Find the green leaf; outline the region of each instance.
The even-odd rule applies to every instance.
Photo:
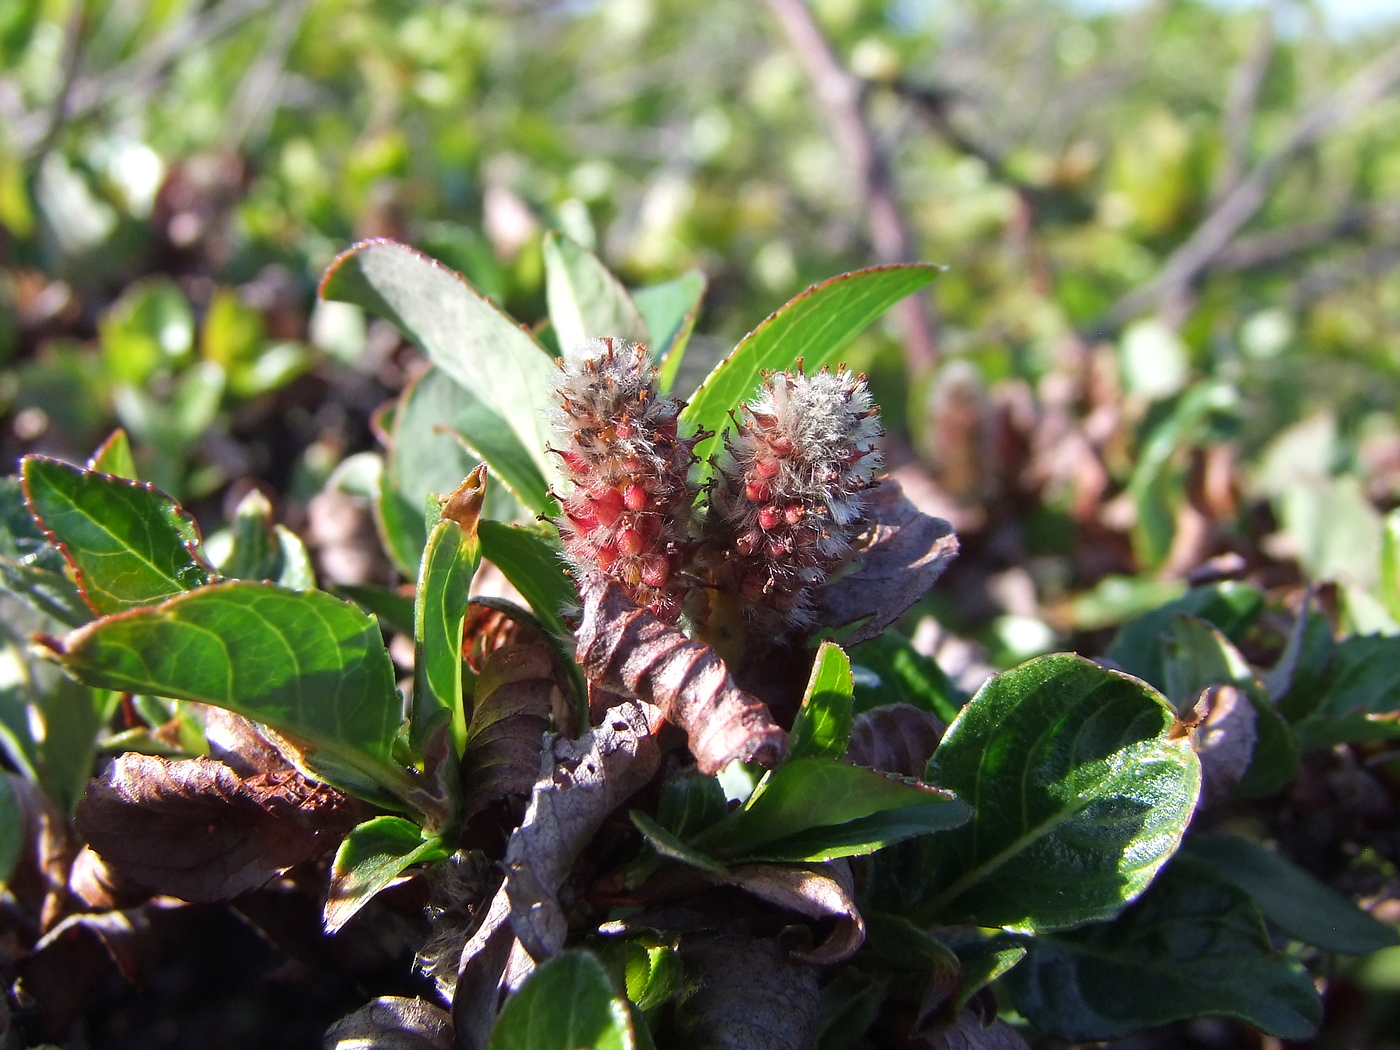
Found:
[[[628,813],[633,824],[660,857],[701,870],[718,873],[726,870],[724,864],[688,845],[680,838],[642,811],[633,810]]]
[[[234,581],[209,585],[154,606],[107,617],[57,639],[44,639],[49,655],[82,681],[101,687],[202,702],[237,712],[309,744],[330,764],[352,769],[404,797],[413,787],[390,753],[400,725],[401,709],[394,673],[376,622],[351,604],[319,591],[294,592],[270,583]]]
[[[48,539],[35,521],[26,504],[20,479],[16,477],[0,477],[0,586],[35,611],[51,617],[68,626],[78,626],[92,619],[93,614],[68,574],[68,565],[59,549]]]
[[[577,593],[565,570],[557,542],[548,534],[532,527],[514,526],[495,521],[481,521],[479,528],[483,556],[497,567],[526,600],[537,617],[558,637],[569,637],[571,633],[561,616],[563,608],[577,604]]]
[[[138,386],[146,384],[156,372],[178,366],[187,360],[194,346],[194,318],[187,298],[174,282],[162,277],[138,282],[128,288],[99,321],[98,330],[106,373],[116,382]]]
[[[31,717],[32,689],[30,665],[19,642],[8,634],[9,630],[21,633],[16,624],[7,624],[0,634],[0,745],[11,764],[29,781],[38,783],[39,743],[35,738],[38,728]]]
[[[26,818],[24,809],[16,787],[17,778],[12,774],[0,772],[0,891],[6,887],[24,848]]]
[[[974,808],[971,822],[937,840],[927,877],[932,893],[920,916],[946,924],[966,922],[1033,933],[1111,917],[1144,889],[1177,846],[1194,809],[1201,781],[1200,765],[1187,739],[1166,739],[1175,716],[1163,697],[1140,681],[1067,653],[1038,658],[988,681],[949,728],[929,764],[926,779],[957,793]]]
[[[44,736],[38,743],[38,769],[40,781],[46,793],[63,813],[71,814],[92,775],[98,731],[112,718],[119,700],[118,694],[88,687],[65,676],[57,676],[52,686],[36,694],[35,701],[44,729]]]
[[[933,714],[951,724],[968,699],[934,660],[918,652],[906,637],[893,630],[887,630],[852,649],[851,655],[856,666],[878,677],[878,683],[863,680],[866,676],[857,673],[854,680],[854,711],[860,713],[876,706],[895,703],[905,703]]]
[[[1380,579],[1379,594],[1386,609],[1392,619],[1400,621],[1400,509],[1394,509],[1384,518],[1381,544]]]
[[[845,753],[850,737],[853,717],[852,706],[853,679],[850,661],[841,647],[832,642],[824,642],[819,648],[801,705],[789,736],[789,758],[818,757],[840,758]]]
[[[632,342],[643,342],[647,337],[647,330],[637,306],[625,288],[593,254],[569,238],[552,231],[544,238],[544,256],[548,313],[561,349],[569,350],[591,338],[613,336]]]
[[[415,598],[393,589],[371,585],[354,585],[345,584],[333,586],[332,590],[336,595],[354,602],[366,612],[379,618],[382,623],[396,632],[411,636],[414,632]]]
[[[628,1000],[644,1011],[654,1010],[665,1003],[682,987],[684,970],[679,953],[669,945],[644,945],[630,940],[625,942],[624,977]]]
[[[568,951],[544,962],[506,1003],[500,1013],[486,1050],[635,1050],[636,1045],[626,1001],[616,994],[603,966],[594,955],[584,951]]]
[[[222,576],[236,579],[257,580],[274,580],[280,575],[282,556],[280,540],[274,529],[272,505],[259,489],[253,488],[246,494],[236,507],[230,524],[231,542],[228,553],[217,566]]]
[[[338,848],[332,865],[330,889],[323,915],[326,930],[332,933],[344,926],[372,897],[388,886],[407,868],[417,863],[443,859],[449,854],[438,836],[426,836],[417,824],[397,816],[380,816],[360,824],[351,831]]]
[[[955,827],[967,820],[968,808],[954,796],[919,782],[870,770],[827,758],[796,758],[769,773],[743,806],[691,840],[690,845],[727,862],[750,860],[805,862],[869,853],[906,838]]]
[[[686,839],[697,835],[726,816],[728,812],[727,801],[724,789],[717,778],[691,772],[673,776],[663,783],[657,805],[657,821],[675,836]]]
[[[1255,741],[1249,767],[1234,789],[1235,796],[1262,797],[1275,793],[1291,781],[1297,772],[1298,754],[1292,731],[1275,707],[1253,668],[1221,632],[1201,619],[1181,613],[1173,614],[1169,634],[1163,640],[1165,659],[1164,671],[1168,699],[1181,711],[1190,709],[1205,689],[1217,685],[1234,685],[1244,692],[1255,712]]]
[[[1264,608],[1263,595],[1254,588],[1235,582],[1226,582],[1190,590],[1181,597],[1127,623],[1116,634],[1106,654],[1107,658],[1128,673],[1142,679],[1158,689],[1166,689],[1162,637],[1168,633],[1173,615],[1183,613],[1198,617],[1217,627],[1231,642],[1236,642]]]
[[[124,429],[116,428],[88,460],[87,469],[91,471],[113,475],[135,481],[139,480],[128,436]]]
[[[949,1013],[953,1016],[958,1015],[979,991],[1007,973],[1024,958],[1027,952],[1025,945],[1017,943],[1005,943],[1009,938],[1001,934],[1001,939],[977,940],[966,948],[960,945],[958,953],[962,972],[962,984],[953,1000]]]
[[[547,426],[544,416],[557,367],[547,353],[518,325],[472,288],[461,276],[408,247],[387,240],[364,241],[338,256],[328,269],[319,288],[322,298],[350,301],[392,321],[421,347],[437,366],[495,411],[509,426],[545,477],[551,476],[546,456]]]
[[[663,392],[670,392],[682,364],[685,350],[697,319],[707,286],[705,275],[700,270],[691,270],[674,280],[633,290],[632,297],[645,322],[653,360],[660,366],[659,382]]]
[[[1262,845],[1239,836],[1219,833],[1193,833],[1187,841],[1185,852],[1209,864],[1221,878],[1250,894],[1266,919],[1300,941],[1327,950],[1351,954],[1363,954],[1400,944],[1400,936],[1393,926],[1382,923],[1284,857]]]
[[[530,451],[524,448],[495,412],[480,400],[464,393],[461,397],[460,406],[450,421],[448,432],[471,454],[486,463],[519,503],[537,515],[548,514],[557,509],[544,476],[540,471]],[[497,498],[492,503],[491,516],[499,520],[519,517],[517,509]]]
[[[1354,636],[1337,644],[1326,686],[1314,709],[1294,726],[1299,748],[1305,752],[1328,748],[1336,744],[1400,738],[1400,636]]]
[[[1206,1016],[1234,1017],[1285,1039],[1306,1039],[1314,1033],[1321,1018],[1321,1005],[1311,979],[1297,962],[1275,953],[1270,947],[1260,915],[1247,894],[1215,876],[1206,865],[1183,858],[1174,863],[1136,905],[1112,923],[1091,926],[1080,932],[1039,937],[1030,942],[1027,957],[1003,979],[1018,1009],[1044,1033],[1070,1041],[1115,1039],[1177,1020]]]
[[[94,610],[103,615],[142,606],[207,583],[214,573],[197,555],[199,539],[194,521],[174,500],[148,484],[82,470],[46,457],[28,456],[22,461],[21,474],[27,499],[42,527],[60,547],[75,571],[83,597]]]
[[[761,383],[761,371],[788,369],[801,357],[808,372],[834,362],[852,339],[898,301],[932,283],[940,268],[926,263],[875,267],[838,276],[812,287],[769,316],[711,372],[682,413],[682,422],[714,431],[714,435],[699,444],[695,450],[703,465],[718,448],[719,436],[727,422],[729,413],[753,395]]]
[[[547,484],[530,454],[496,413],[439,368],[430,368],[407,386],[385,424],[389,431],[387,452],[377,506],[379,523],[391,554],[405,576],[415,577],[427,536],[424,511],[432,497],[452,493],[483,457],[506,485],[489,488],[483,513],[487,517],[509,521],[521,515],[514,491],[538,514],[548,508]]]
[[[474,514],[479,511],[484,490],[484,468],[477,469],[460,488],[448,505],[457,502],[460,495],[475,504],[465,523],[445,517],[430,533],[419,574],[415,610],[415,651],[412,740],[416,752],[421,754],[428,738],[442,725],[448,723],[456,753],[460,758],[466,744],[467,724],[463,693],[463,630],[468,607],[468,590],[482,558]]]

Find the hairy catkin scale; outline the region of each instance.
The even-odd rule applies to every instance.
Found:
[[[714,568],[720,586],[738,591],[748,613],[765,631],[779,636],[811,626],[816,592],[851,549],[852,542],[866,526],[867,491],[883,461],[874,444],[882,432],[865,380],[844,369],[807,376],[800,371],[770,374],[758,396],[742,408],[742,416],[725,436],[725,453],[713,477],[709,497],[708,538],[720,561]]]
[[[644,346],[606,337],[585,342],[564,355],[556,388],[556,409],[552,422],[561,447],[552,450],[560,457],[571,487],[562,497],[563,514],[558,524],[566,553],[580,574],[596,569],[623,585],[631,598],[670,623],[678,618],[687,587],[678,573],[693,548],[692,517],[697,488],[688,478],[696,459],[693,450],[701,435],[680,437],[677,420],[684,403],[660,395],[656,371]]]

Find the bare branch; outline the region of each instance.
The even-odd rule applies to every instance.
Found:
[[[1121,298],[1107,316],[1110,324],[1115,326],[1154,306],[1178,298],[1207,271],[1242,227],[1252,219],[1292,160],[1331,132],[1349,122],[1400,83],[1400,44],[1396,44],[1357,73],[1346,85],[1302,115],[1282,144],[1261,162],[1225,196],[1188,239],[1168,259],[1154,279]]]
[[[1230,272],[1269,266],[1288,262],[1301,253],[1344,239],[1367,237],[1378,233],[1392,237],[1400,232],[1400,200],[1366,205],[1350,205],[1328,219],[1294,224],[1286,227],[1238,237],[1223,250],[1209,268],[1210,272]]]
[[[886,152],[880,147],[867,120],[863,104],[865,83],[841,65],[802,0],[765,0],[806,72],[836,142],[859,176],[859,189],[867,217],[872,245],[880,263],[915,262],[914,244],[895,192]],[[935,364],[937,353],[934,320],[926,303],[921,297],[910,297],[893,308],[902,332],[906,358],[914,372],[921,372]]]
[[[1225,143],[1225,156],[1212,193],[1212,203],[1217,203],[1236,186],[1244,175],[1248,159],[1249,137],[1262,85],[1271,63],[1276,43],[1274,27],[1279,0],[1274,0],[1261,14],[1257,34],[1248,53],[1232,75],[1222,123],[1222,137]]]

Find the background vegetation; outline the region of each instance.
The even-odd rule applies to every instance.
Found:
[[[315,284],[334,255],[358,238],[392,236],[447,262],[514,316],[533,324],[546,318],[541,232],[554,228],[595,251],[631,287],[702,273],[708,287],[681,390],[780,303],[818,279],[875,262],[930,260],[947,266],[926,295],[903,304],[848,352],[884,407],[888,464],[921,507],[953,522],[964,553],[904,626],[962,687],[1037,654],[1069,648],[1099,656],[1118,625],[1204,581],[1241,577],[1296,614],[1308,584],[1338,633],[1396,634],[1400,587],[1388,514],[1400,501],[1400,52],[1394,20],[1340,30],[1305,2],[1224,8],[1179,0],[1096,14],[1055,2],[645,0],[449,2],[25,0],[0,11],[0,448],[6,463],[33,451],[81,462],[116,424],[130,433],[138,472],[189,507],[210,537],[254,487],[309,545],[325,583],[392,584],[370,509],[387,421],[374,414],[418,374],[419,357],[394,329],[345,304],[316,302]],[[1340,757],[1324,750],[1292,805],[1321,792],[1367,827],[1332,828],[1314,871],[1396,920],[1393,753],[1386,746]],[[249,937],[235,1006],[196,1005],[212,976],[186,965],[186,985],[131,993],[112,983],[103,1045],[121,1045],[120,1026],[220,1009],[261,1033],[275,1014],[249,1005],[270,988],[294,989],[306,1039],[355,1004],[345,978],[297,984]],[[1335,973],[1327,993],[1333,1045],[1381,1044],[1400,958],[1386,953]],[[442,491],[440,452],[389,460],[405,492]],[[1205,1046],[1245,1037],[1196,1031]]]

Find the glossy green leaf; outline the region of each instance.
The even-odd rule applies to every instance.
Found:
[[[391,320],[423,349],[437,366],[494,410],[509,426],[546,478],[551,474],[546,458],[547,426],[544,415],[556,368],[550,356],[518,325],[472,288],[460,275],[407,247],[387,240],[365,241],[340,254],[328,269],[320,287],[321,297],[352,302]]]
[[[933,714],[946,722],[952,722],[968,698],[933,659],[917,652],[907,638],[893,630],[886,630],[876,637],[853,648],[850,656],[857,670],[854,680],[854,711],[860,713],[873,707],[895,703],[905,703]]]
[[[319,591],[294,592],[270,583],[236,581],[212,584],[153,606],[102,619],[58,639],[46,639],[50,656],[83,681],[101,687],[202,702],[232,710],[305,742],[330,763],[342,765],[400,794],[412,790],[406,775],[390,755],[402,714],[394,673],[376,622],[353,605]]]
[[[1215,876],[1209,867],[1184,857],[1171,866],[1137,904],[1112,923],[1093,925],[1079,932],[1038,937],[1030,942],[1027,957],[1002,979],[1019,1011],[1046,1034],[1071,1041],[1115,1039],[1177,1020],[1203,1016],[1237,1018],[1278,1037],[1301,1040],[1313,1034],[1321,1018],[1321,1005],[1311,979],[1297,962],[1272,951],[1258,911],[1247,894]]]
[[[1220,877],[1250,894],[1266,919],[1300,941],[1327,950],[1352,954],[1363,954],[1400,944],[1400,935],[1393,926],[1382,923],[1284,857],[1262,845],[1239,836],[1220,833],[1195,833],[1187,840],[1186,853],[1211,865]]]
[[[231,537],[227,555],[216,564],[221,576],[229,578],[251,580],[276,580],[281,570],[282,553],[279,538],[274,528],[272,505],[259,489],[250,490],[237,505],[229,526]]]
[[[591,338],[613,336],[632,342],[645,342],[647,330],[637,306],[619,280],[612,275],[596,256],[569,238],[551,231],[544,239],[546,293],[549,316],[561,349],[568,350]]]
[[[1319,750],[1341,743],[1400,738],[1400,636],[1353,636],[1337,644],[1326,683],[1314,709],[1294,726],[1300,748],[1304,751]]]
[[[950,1012],[955,1016],[966,1006],[979,991],[1007,973],[1025,957],[1027,950],[1023,943],[1007,943],[1011,939],[1002,934],[998,939],[979,940],[966,947],[958,944],[957,952],[961,966],[962,983],[953,1000]]]
[[[636,1045],[626,1001],[616,993],[601,962],[586,951],[568,951],[544,962],[505,1004],[492,1031],[486,1050],[635,1050]]]
[[[662,1005],[678,992],[683,985],[684,969],[679,953],[669,945],[646,945],[631,941],[625,941],[624,977],[628,1000],[644,1011],[654,1010]]]
[[[1194,809],[1200,786],[1200,765],[1187,739],[1166,739],[1175,716],[1163,697],[1140,681],[1067,653],[1038,658],[988,681],[949,728],[929,764],[926,779],[955,792],[974,808],[971,822],[937,840],[927,876],[931,894],[921,916],[944,923],[971,923],[1029,932],[1060,928],[1111,917],[1143,890],[1177,846]]]
[[[728,413],[750,398],[761,384],[761,371],[789,369],[799,357],[810,372],[835,362],[852,339],[898,301],[932,283],[940,268],[926,264],[875,267],[838,276],[807,289],[761,323],[711,372],[682,413],[682,422],[716,432],[695,448],[703,464],[718,448],[719,436],[728,421]]]
[[[672,776],[663,783],[656,811],[657,821],[671,833],[683,839],[697,835],[726,816],[728,812],[726,795],[718,779],[693,772]]]
[[[82,594],[96,612],[107,614],[142,606],[207,583],[214,574],[198,555],[199,536],[194,521],[176,502],[152,486],[109,475],[88,472],[45,457],[25,457],[21,469],[25,493],[38,521],[63,551],[75,571]]]
[[[683,362],[685,350],[699,314],[707,286],[705,275],[700,270],[691,270],[674,280],[633,290],[632,297],[645,322],[653,361],[659,365],[661,391],[670,393]]]
[[[25,837],[26,817],[16,781],[19,779],[10,773],[0,772],[0,890],[5,889],[23,850]]]
[[[818,650],[801,705],[789,735],[789,758],[818,757],[838,758],[844,755],[850,738],[853,717],[852,708],[853,681],[850,661],[841,647],[832,642],[824,642]]]
[[[332,865],[330,888],[323,915],[326,930],[332,933],[344,926],[372,897],[387,887],[413,864],[446,858],[448,853],[439,837],[426,835],[417,824],[397,816],[380,816],[360,824],[352,830],[339,846]]]
[[[87,469],[96,472],[109,474],[135,481],[139,479],[128,436],[124,429],[116,428],[88,460]]]
[[[797,758],[770,772],[742,807],[691,840],[690,845],[723,860],[817,861],[869,853],[911,836],[954,828],[968,818],[967,806],[948,793],[919,782],[870,770],[827,758]]]
[[[451,737],[459,757],[465,747],[467,727],[463,690],[462,637],[468,606],[468,591],[481,559],[481,547],[474,527],[470,531],[454,520],[443,519],[430,533],[419,574],[415,610],[415,653],[412,737],[415,748],[420,751],[428,737],[444,723],[450,725]]]

